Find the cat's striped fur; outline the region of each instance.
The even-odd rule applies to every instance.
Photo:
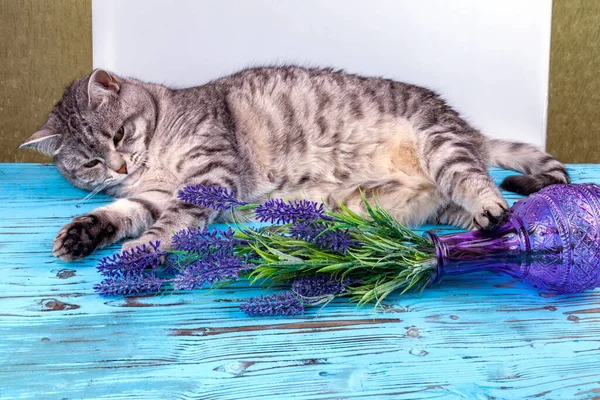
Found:
[[[200,223],[207,224],[217,216],[213,212],[178,201],[176,191],[188,184],[218,184],[235,190],[240,199],[256,202],[269,197],[306,197],[334,207],[341,201],[361,212],[358,188],[373,196],[401,222],[412,226],[431,220],[466,227],[493,228],[507,216],[507,205],[486,170],[490,164],[519,171],[527,175],[507,178],[505,188],[527,194],[550,184],[570,181],[562,164],[547,154],[527,144],[487,139],[433,92],[425,88],[381,78],[368,78],[329,69],[307,69],[296,67],[252,68],[198,87],[176,90],[98,71],[69,85],[44,127],[23,144],[53,155],[57,168],[71,183],[89,190],[102,190],[119,200],[75,219],[61,230],[55,240],[54,255],[68,260],[85,256],[96,248],[124,238],[135,238],[124,245],[125,249],[157,238],[168,247],[171,232]]]

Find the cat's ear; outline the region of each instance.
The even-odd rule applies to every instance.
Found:
[[[36,150],[48,156],[54,156],[55,151],[58,147],[60,139],[60,134],[46,124],[39,130],[33,134],[22,143],[18,148],[31,148]]]
[[[88,104],[93,107],[101,104],[109,99],[118,95],[120,88],[118,81],[111,75],[107,72],[101,69],[96,69],[90,76],[87,87],[88,91]]]

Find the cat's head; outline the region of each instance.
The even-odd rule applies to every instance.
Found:
[[[155,130],[157,111],[155,103],[150,93],[141,82],[116,76],[102,70],[95,70],[91,75],[77,80],[67,87],[61,100],[56,104],[44,126],[21,144],[20,148],[33,148],[47,155],[54,157],[54,162],[61,174],[75,185],[88,190],[110,187],[121,183],[143,168],[146,149]]]

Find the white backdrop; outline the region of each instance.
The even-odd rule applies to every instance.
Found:
[[[248,66],[283,63],[296,63],[308,66],[332,66],[367,75],[379,75],[425,86],[437,90],[474,125],[490,136],[527,141],[543,147],[545,142],[551,15],[551,0],[215,0],[93,0],[93,47],[94,65],[125,75],[175,86],[197,85]]]

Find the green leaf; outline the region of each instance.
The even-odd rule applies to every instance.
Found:
[[[327,273],[329,272],[342,270],[353,265],[353,263],[340,263],[336,264],[332,264],[321,268],[316,271],[318,273]]]

